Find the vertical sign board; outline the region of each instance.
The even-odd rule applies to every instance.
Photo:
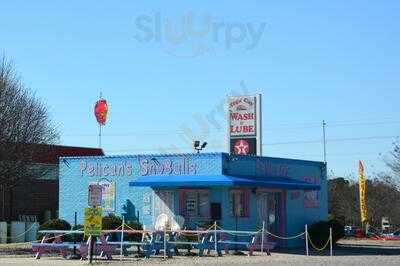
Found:
[[[230,154],[241,155],[253,155],[262,156],[262,138],[261,95],[259,94],[252,96],[229,96],[227,102],[228,114],[228,147]]]
[[[84,232],[85,236],[100,236],[102,229],[102,209],[99,207],[95,208],[85,208],[84,213]]]
[[[98,236],[101,234],[102,226],[102,187],[101,185],[92,183],[93,184],[89,184],[88,191],[88,204],[89,208],[85,208],[84,213],[84,232],[86,236]]]
[[[101,200],[102,198],[102,203],[101,205],[104,212],[115,212],[116,207],[115,204],[116,190],[116,186],[115,182],[111,182],[105,179],[104,179],[99,182],[99,184],[102,189],[102,195]]]
[[[101,207],[102,205],[102,186],[98,184],[89,184],[88,193],[88,206],[91,207]]]

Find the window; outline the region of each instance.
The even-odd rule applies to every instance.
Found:
[[[195,217],[204,218],[209,218],[209,194],[208,190],[185,190],[180,192],[180,200],[181,214],[185,217],[190,217],[197,218]]]
[[[250,192],[247,190],[231,190],[229,195],[230,201],[230,215],[233,217],[249,217],[249,202]]]

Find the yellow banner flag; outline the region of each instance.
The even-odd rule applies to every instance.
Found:
[[[366,181],[364,167],[362,161],[359,161],[359,186],[360,202],[360,206],[361,222],[364,223],[368,220],[368,213],[366,203]]]

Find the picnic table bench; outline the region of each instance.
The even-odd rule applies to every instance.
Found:
[[[40,259],[43,253],[48,252],[60,252],[61,256],[65,259],[68,255],[68,251],[71,249],[80,247],[80,244],[67,243],[62,241],[62,237],[68,234],[84,234],[80,231],[40,231],[39,233],[44,235],[40,243],[33,243],[32,248],[33,252],[37,252],[36,253],[35,259]]]
[[[219,240],[217,240],[217,247],[218,245],[217,252],[222,252],[219,250],[224,250],[225,254],[229,254],[229,250],[248,250],[248,255],[251,256],[254,254],[254,251],[260,251],[262,250],[266,252],[269,257],[271,255],[270,251],[276,247],[277,242],[272,242],[265,240],[262,248],[261,238],[260,234],[245,236],[241,236],[239,240],[237,236],[229,238],[225,234],[230,231],[224,231],[220,236]]]
[[[100,241],[96,241],[94,244],[93,250],[93,254],[96,254],[107,258],[107,260],[112,260],[112,255],[115,254],[116,250],[116,246],[115,245],[111,245],[108,241],[108,237],[106,237],[103,233],[99,238]],[[86,260],[88,256],[89,252],[89,241],[84,244],[80,244],[79,250],[82,260]]]

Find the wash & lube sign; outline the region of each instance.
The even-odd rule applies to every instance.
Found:
[[[256,95],[254,96],[230,96],[227,101],[228,115],[228,129],[229,151],[231,154],[244,155],[255,155],[262,156],[261,126],[261,95]]]

